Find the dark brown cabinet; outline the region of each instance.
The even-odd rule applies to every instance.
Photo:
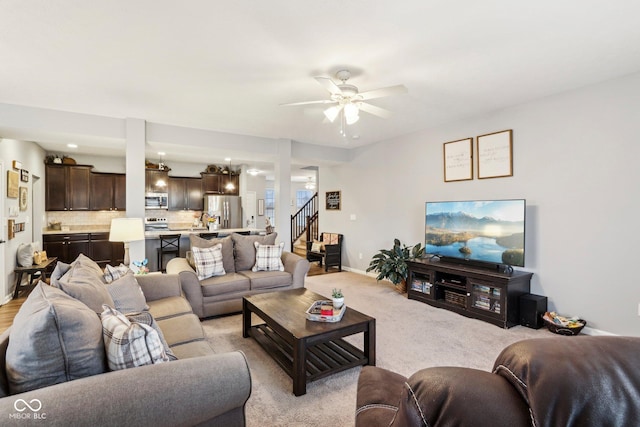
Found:
[[[126,176],[123,174],[99,173],[91,173],[91,180],[90,210],[126,210]]]
[[[208,173],[201,173],[202,179],[202,189],[204,193],[214,194],[239,195],[239,175],[220,174]],[[227,184],[232,183],[234,187],[232,190],[227,189]]]
[[[169,179],[168,175],[168,171],[164,170],[150,169],[146,169],[145,174],[145,191],[148,193],[165,193],[169,190],[167,188]]]
[[[105,264],[118,265],[123,262],[124,256],[124,244],[120,242],[108,242],[109,233],[105,232],[101,233],[79,233],[59,234],[43,235],[43,248],[49,257],[57,257],[59,262],[72,263],[77,257],[81,253],[91,258],[104,268]]]
[[[90,210],[90,177],[92,166],[72,165],[47,165],[45,169],[45,210],[50,211],[83,210]]]
[[[168,196],[169,210],[204,210],[204,205],[202,189],[202,180],[199,178],[173,177],[169,177],[169,189]]]
[[[530,281],[533,273],[514,271],[510,273],[503,273],[497,271],[437,261],[425,260],[408,261],[409,274],[407,281],[407,288],[408,298],[424,302],[430,305],[450,310],[469,317],[476,318],[506,328],[519,324],[519,296],[530,293]]]

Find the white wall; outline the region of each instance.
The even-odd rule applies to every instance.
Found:
[[[457,200],[527,198],[526,270],[533,272],[532,293],[549,296],[549,309],[563,313],[583,316],[592,328],[619,334],[640,336],[640,318],[638,314],[640,291],[634,266],[638,253],[640,198],[638,191],[640,172],[638,162],[640,151],[640,73],[558,95],[472,119],[439,127],[357,150],[352,161],[344,166],[321,168],[321,199],[328,190],[342,190],[342,211],[325,212],[321,205],[322,231],[342,232],[345,236],[344,264],[352,269],[365,270],[371,257],[380,249],[392,247],[395,236],[407,244],[424,243],[424,203],[429,200]],[[443,179],[443,143],[512,128],[514,139],[514,177],[445,183]],[[356,221],[349,220],[351,213],[356,215]]]
[[[34,143],[7,139],[0,139],[0,158],[4,165],[5,176],[2,182],[6,182],[6,171],[12,170],[12,162],[16,160],[22,163],[22,167],[29,172],[29,182],[19,181],[19,187],[28,187],[28,207],[26,211],[19,211],[19,198],[7,198],[6,184],[0,191],[0,197],[4,197],[4,211],[0,213],[0,228],[2,232],[2,239],[6,240],[4,244],[4,259],[0,260],[2,264],[0,286],[0,304],[7,302],[11,297],[15,281],[13,271],[16,266],[16,255],[19,244],[39,241],[41,249],[43,220],[41,213],[34,209],[34,205],[39,206],[44,206],[44,186],[38,185],[34,186],[34,178],[44,179],[44,151]],[[8,219],[14,219],[16,223],[25,223],[25,231],[16,233],[13,240],[7,240],[7,228]],[[17,216],[9,216],[9,208],[16,208]],[[33,193],[35,187],[37,194]]]

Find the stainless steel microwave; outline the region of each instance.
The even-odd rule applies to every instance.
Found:
[[[145,209],[168,209],[168,193],[145,193]]]

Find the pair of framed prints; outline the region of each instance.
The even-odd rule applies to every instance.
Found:
[[[512,129],[503,131],[477,136],[476,141],[477,175],[478,179],[495,178],[513,176],[513,146]],[[460,140],[449,142],[443,144],[444,164],[444,182],[473,180],[473,137]]]

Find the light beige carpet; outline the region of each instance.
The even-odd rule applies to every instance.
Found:
[[[347,305],[376,318],[377,365],[407,376],[422,368],[437,366],[464,366],[490,371],[494,360],[502,349],[509,344],[524,339],[554,336],[545,329],[535,330],[519,326],[506,330],[490,324],[411,300],[400,294],[387,282],[377,282],[370,277],[348,272],[307,277],[306,288],[328,297],[334,287],[342,288]],[[295,397],[292,392],[292,381],[252,338],[242,339],[240,314],[202,322],[209,341],[217,353],[241,349],[248,357],[252,378],[252,393],[246,408],[247,425],[251,427],[280,426],[350,426],[354,424],[357,380],[360,368],[354,368],[308,384],[306,395]],[[348,339],[362,349],[362,333]]]

